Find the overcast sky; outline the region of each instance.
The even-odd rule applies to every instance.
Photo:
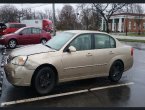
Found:
[[[45,11],[43,10],[48,9],[52,10],[52,4],[51,3],[45,4],[47,3],[43,4],[45,3],[42,4],[38,3],[28,4],[24,3],[26,4],[10,4],[15,6],[19,9],[26,8],[31,8],[33,12],[34,11],[38,11],[36,10],[41,11]],[[64,3],[59,4],[61,3],[57,3],[56,5],[55,3],[55,7],[56,11],[58,8],[59,10],[63,8],[62,7],[66,4]],[[65,3],[71,5],[75,8],[77,7],[75,6],[79,4],[77,3],[72,3],[74,4],[70,3]],[[145,10],[145,3],[140,4],[142,5],[144,10]],[[4,5],[6,4],[0,4],[0,7]]]
[[[31,8],[33,12],[34,10],[37,11],[37,10],[40,11],[45,11],[43,10],[48,9],[52,10],[52,4],[48,3],[49,4],[44,3],[46,4],[39,4],[41,3],[37,4],[39,3],[36,3],[32,4],[10,4],[15,6],[19,9],[26,8]],[[62,9],[62,8],[64,5],[64,3],[59,4],[61,3],[57,4],[55,4],[55,9],[57,10],[58,9]],[[74,4],[70,3],[72,4],[69,3],[65,3],[71,5],[75,8],[77,4],[78,3]],[[0,4],[0,6],[4,5],[6,4]]]

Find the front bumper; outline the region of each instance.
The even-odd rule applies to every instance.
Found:
[[[31,79],[34,72],[34,70],[30,70],[28,69],[24,66],[20,66],[12,64],[8,63],[10,64],[5,64],[4,69],[6,76],[7,80],[13,85],[18,86],[30,86],[31,84]]]
[[[0,37],[0,44],[2,45],[6,45],[6,43],[5,39],[1,39]]]

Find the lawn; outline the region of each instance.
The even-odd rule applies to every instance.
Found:
[[[145,33],[142,33],[140,35],[138,35],[138,33],[128,33],[127,35],[129,36],[140,36],[140,37],[145,37]],[[125,34],[126,35],[126,34]]]
[[[129,42],[136,42],[145,43],[145,40],[140,40],[128,39],[120,39],[116,38],[120,41]]]

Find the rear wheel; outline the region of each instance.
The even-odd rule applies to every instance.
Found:
[[[115,61],[112,65],[110,69],[109,75],[109,79],[113,82],[118,82],[121,78],[124,71],[124,66],[122,62],[120,61]]]
[[[14,47],[15,49],[17,45],[17,41],[14,39],[10,39],[12,40],[9,40],[8,44],[8,48],[14,49]]]
[[[44,44],[48,41],[46,39],[42,39],[41,42],[43,44]]]
[[[42,68],[38,70],[38,71],[34,76],[32,82],[33,80],[32,84],[35,89],[37,92],[38,93],[42,95],[44,95],[50,92],[51,92],[54,87],[56,83],[55,74],[51,68],[49,67],[42,67]]]

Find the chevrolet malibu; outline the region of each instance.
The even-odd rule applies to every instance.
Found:
[[[51,37],[50,33],[48,33],[45,31],[39,28],[35,27],[24,27],[22,28],[21,28],[15,32],[10,34],[5,34],[7,35],[0,36],[0,44],[1,44],[13,49],[18,45],[25,45],[34,44],[43,43],[43,44],[50,39],[51,39]]]
[[[40,44],[29,46],[22,47],[14,50],[9,54],[7,61],[4,67],[5,73],[8,80],[12,85],[19,86],[30,86],[34,87],[36,91],[40,94],[46,94],[50,92],[54,88],[56,84],[69,81],[90,78],[106,76],[113,82],[117,82],[121,79],[123,72],[131,68],[133,64],[133,48],[129,46],[124,45],[116,39],[110,35],[106,33],[96,31],[76,30],[72,30],[68,31],[64,31],[58,34],[50,40],[45,44]]]

